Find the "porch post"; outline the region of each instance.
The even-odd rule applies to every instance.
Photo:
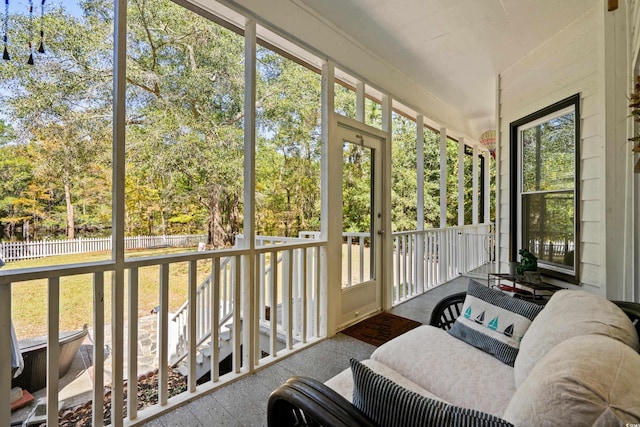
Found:
[[[242,265],[242,303],[243,323],[248,326],[243,329],[243,342],[252,344],[244,347],[242,367],[252,372],[259,358],[258,327],[258,310],[264,310],[255,302],[256,296],[255,277],[254,273],[255,265],[255,136],[256,117],[255,113],[256,93],[256,23],[253,19],[245,23],[245,86],[244,109],[245,113],[244,124],[244,210],[243,227],[244,235],[243,244],[245,249],[249,249],[249,255],[245,256]]]
[[[440,128],[440,228],[443,229],[439,232],[438,243],[438,284],[443,283],[448,276],[448,258],[447,260],[449,242],[444,231],[447,225],[447,149],[447,128]]]
[[[465,222],[464,201],[464,189],[465,191],[464,174],[465,170],[464,169],[465,147],[464,138],[460,137],[458,145],[458,226],[464,226]]]
[[[123,426],[123,404],[124,400],[123,385],[123,336],[122,332],[124,327],[124,268],[125,246],[124,241],[125,219],[125,173],[126,95],[126,44],[127,22],[126,18],[127,0],[119,0],[115,2],[114,17],[114,66],[113,89],[113,132],[112,155],[113,159],[112,184],[112,259],[115,263],[115,269],[112,278],[112,317],[111,322],[112,344],[112,401],[111,422],[114,427]],[[95,331],[99,334],[105,331]],[[95,352],[103,349],[94,349]]]
[[[447,216],[446,218],[447,210],[447,154],[446,150],[447,146],[447,129],[444,127],[440,129],[440,193],[440,228],[445,228],[447,224]]]
[[[484,154],[484,162],[485,166],[484,171],[484,189],[483,193],[484,201],[483,205],[484,207],[484,223],[488,225],[491,221],[490,216],[490,203],[491,197],[490,193],[491,189],[490,182],[490,168],[492,156],[487,150]]]
[[[472,177],[472,183],[473,187],[472,192],[472,224],[477,225],[479,221],[479,194],[478,190],[479,182],[479,151],[477,145],[473,145],[473,150]]]
[[[416,239],[416,256],[417,260],[416,265],[417,269],[416,273],[417,277],[417,291],[420,293],[424,292],[425,287],[424,274],[424,234],[420,232],[424,231],[424,119],[423,115],[416,115],[416,170],[417,192],[417,231],[419,232]]]
[[[465,169],[464,165],[465,155],[465,142],[464,137],[460,137],[458,143],[458,226],[462,228],[465,224],[465,211],[464,207],[465,201]],[[466,271],[466,262],[467,246],[464,240],[465,237],[460,230],[457,239],[457,246],[459,249],[457,271],[460,272]]]
[[[338,318],[341,311],[342,221],[342,150],[340,144],[333,141],[335,132],[334,105],[334,93],[335,71],[333,61],[323,63],[322,70],[321,115],[322,137],[321,170],[321,229],[320,238],[326,242],[326,246],[322,247],[320,251],[320,261],[321,313],[317,318],[324,319],[325,323],[319,326],[321,335],[333,336],[336,332]]]
[[[358,81],[356,85],[356,120],[362,123],[365,123],[365,86],[362,81]]]
[[[382,216],[381,227],[383,232],[382,236],[382,273],[383,277],[382,284],[383,291],[382,305],[384,310],[391,309],[393,302],[393,242],[391,222],[391,196],[392,138],[392,98],[388,95],[382,95],[382,130],[387,132],[387,138],[385,146],[383,147],[382,178]]]

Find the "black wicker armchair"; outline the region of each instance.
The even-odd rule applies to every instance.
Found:
[[[365,427],[372,427],[376,425],[343,397],[319,381],[304,377],[292,377],[270,395],[268,402],[268,427],[296,426]]]
[[[453,294],[444,298],[437,303],[432,312],[429,323],[431,325],[448,331],[461,313],[467,292],[461,292],[459,293]]]

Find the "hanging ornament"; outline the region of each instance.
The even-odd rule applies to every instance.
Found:
[[[495,159],[496,136],[496,130],[487,130],[481,134],[480,139],[480,143],[486,147],[491,155]]]
[[[9,0],[5,0],[5,11],[4,28],[4,32],[3,39],[4,45],[3,60],[10,60],[10,56],[7,48],[8,40],[8,32],[9,10]]]
[[[41,7],[40,28],[40,41],[38,49],[39,54],[40,53],[45,53],[44,44],[43,46],[44,36],[44,8],[45,0],[41,0]]]
[[[29,0],[29,28],[28,26],[29,38],[28,44],[29,50],[29,57],[27,63],[27,64],[32,65],[34,64],[33,53],[32,43],[33,41],[33,0]]]

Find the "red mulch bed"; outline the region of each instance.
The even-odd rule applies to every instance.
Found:
[[[158,401],[158,369],[147,374],[141,375],[138,379],[137,406],[138,410],[148,406],[155,405]],[[59,425],[65,427],[78,427],[91,426],[92,420],[92,400],[72,408],[63,409],[59,413]],[[187,384],[186,377],[182,375],[176,370],[169,368],[168,388],[169,392],[169,397],[179,394],[187,389]],[[103,413],[104,425],[111,425],[111,391],[110,387],[105,387],[106,391],[104,395],[104,411]],[[126,412],[127,384],[125,383],[123,388],[124,390],[124,415],[126,418]]]

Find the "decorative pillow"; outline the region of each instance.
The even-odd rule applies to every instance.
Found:
[[[404,388],[352,358],[350,362],[354,381],[353,404],[379,426],[383,427],[432,426],[452,427],[465,426],[511,426],[513,425],[495,416],[478,411],[454,406],[442,401],[425,397]]]
[[[525,300],[514,298],[498,290],[492,289],[470,279],[462,313],[448,332],[455,337],[460,339],[471,345],[492,355],[507,365],[513,366],[519,349],[522,338],[534,319],[544,307]]]

